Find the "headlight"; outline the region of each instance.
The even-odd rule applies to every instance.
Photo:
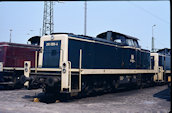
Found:
[[[29,69],[25,68],[25,72],[28,72],[28,70]]]
[[[66,73],[66,69],[63,69],[63,73]]]

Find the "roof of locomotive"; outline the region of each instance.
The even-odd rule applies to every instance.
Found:
[[[103,42],[109,43],[117,45],[122,45],[120,44],[106,39],[100,38],[99,38],[97,34],[97,37],[93,37],[85,35],[78,35],[71,33],[52,33],[55,34],[66,34],[71,37],[79,38],[83,39],[92,40]],[[139,39],[132,37],[128,35],[120,34],[122,33],[112,32],[114,33],[122,35],[126,37],[127,38],[128,38],[136,40],[140,40]],[[98,35],[104,34],[107,33],[105,32]],[[107,32],[108,32],[108,31],[107,30]]]
[[[82,39],[91,40],[102,42],[113,44],[122,46],[124,46],[120,44],[115,42],[100,38],[96,37],[93,37],[85,35],[77,35],[72,33],[60,32],[58,33],[51,33],[51,35],[55,35],[58,34],[56,35],[60,34],[64,34],[70,36],[68,37],[73,37]],[[131,36],[122,34],[117,32],[112,32],[114,33],[122,35],[126,37],[127,38],[133,39],[136,40],[140,40],[136,38]],[[149,52],[151,51],[141,48],[139,48],[145,51]],[[104,33],[106,33],[105,31]]]
[[[167,48],[162,48],[164,49],[160,49],[156,52],[167,51],[171,51],[171,49]]]
[[[104,32],[99,34],[95,37],[93,37],[85,35],[78,35],[71,33],[62,32],[56,33],[51,33],[51,35],[58,34],[64,34],[75,37],[80,38],[85,38],[90,39],[99,38],[99,36],[100,36],[107,33],[108,32],[112,32],[113,33],[125,36],[126,38],[135,39],[133,40],[138,40],[140,39],[127,35],[117,32],[112,31],[108,31],[106,32]]]
[[[136,40],[140,40],[139,39],[132,36],[127,35],[117,32],[111,31],[108,31],[101,33],[96,36],[97,37],[102,37],[102,36],[107,34],[107,32],[112,32],[112,34],[118,34],[126,37],[127,38]]]
[[[83,35],[79,35],[71,34],[72,33],[68,34],[68,36],[78,38],[84,39],[97,41],[102,42],[113,44],[117,45],[121,45],[119,43],[115,43],[115,42],[104,39],[100,38],[94,37]]]
[[[167,48],[162,48],[164,49],[159,49],[157,52],[157,53],[162,54],[171,55],[171,49]]]
[[[90,40],[94,40],[104,42],[112,43],[113,44],[117,44],[117,45],[119,44],[114,42],[104,39],[98,37],[104,35],[108,32],[109,32],[109,31],[105,32],[99,34],[95,37],[93,37],[85,35],[78,35],[71,33],[62,32],[60,33],[61,32],[57,33],[53,33],[50,35],[61,34],[65,34],[72,37],[80,38]],[[124,36],[127,38],[136,40],[140,40],[139,39],[131,36],[116,32],[110,31],[111,32],[117,34]]]

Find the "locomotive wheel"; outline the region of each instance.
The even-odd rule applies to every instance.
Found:
[[[40,81],[38,77],[31,77],[28,79],[29,83],[29,84],[27,88],[28,90],[32,89],[36,89],[40,88],[42,84],[41,85]]]
[[[89,86],[88,85],[85,89],[85,94],[83,95],[87,96],[91,95],[92,91],[93,93],[93,88],[92,88]]]
[[[25,87],[29,90],[33,89],[32,88],[32,84],[31,86],[30,80],[28,86]]]
[[[39,97],[40,102],[44,102],[48,104],[51,103],[55,103],[57,99],[56,95],[51,93],[44,93],[43,95]]]
[[[112,82],[113,88],[115,91],[119,86],[119,81],[120,80],[116,79],[112,81],[113,83]]]
[[[138,75],[136,79],[137,79],[136,82],[136,87],[140,89],[143,88],[142,80],[142,76],[140,75]]]
[[[88,92],[86,92],[88,88],[88,87],[86,83],[84,82],[82,82],[82,89],[80,94],[79,95],[79,96],[86,97],[88,95],[86,93]]]
[[[15,79],[14,88],[17,88],[18,89],[23,87],[24,85],[24,83],[21,83],[20,78],[21,77],[15,76]]]
[[[22,83],[21,85],[20,82],[17,76],[14,76],[12,79],[13,84],[9,86],[12,88],[10,89],[18,89],[22,87]]]
[[[33,89],[37,86],[34,84],[34,79],[30,79],[27,87],[25,87],[29,90]]]

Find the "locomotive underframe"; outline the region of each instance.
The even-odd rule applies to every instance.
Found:
[[[155,70],[137,70],[111,69],[95,69],[97,70],[92,69],[88,70],[89,69],[81,69],[81,76],[79,73],[79,69],[70,69],[71,73],[68,77],[69,81],[67,81],[68,87],[68,88],[61,86],[65,86],[62,84],[66,84],[66,81],[63,81],[60,69],[47,69],[37,68],[37,72],[35,74],[35,70],[31,68],[31,70],[30,77],[37,78],[40,82],[36,82],[39,83],[34,85],[39,85],[41,82],[43,91],[43,92],[47,93],[51,93],[59,95],[62,94],[70,94],[71,96],[75,96],[79,94],[82,94],[82,96],[86,96],[95,93],[93,92],[111,91],[115,90],[124,86],[125,87],[135,86],[138,87],[143,87],[154,85],[158,82],[159,85],[160,81],[154,81],[154,74],[157,74]],[[31,81],[31,85],[33,85],[32,83]],[[30,86],[33,88],[35,87]],[[32,80],[37,80],[35,79],[34,79]]]
[[[70,80],[66,82],[66,80],[63,80],[61,75],[62,71],[61,70],[63,69],[57,68],[37,68],[36,71],[37,71],[36,73],[34,68],[31,68],[30,71],[31,71],[29,75],[30,77],[34,77],[43,78],[44,80],[49,77],[60,77],[61,86],[60,90],[61,88],[61,93],[71,93],[80,92],[82,88],[82,80],[84,77],[88,77],[88,78],[94,75],[95,77],[96,75],[96,79],[103,76],[111,76],[112,78],[115,77],[119,78],[120,81],[124,80],[125,78],[129,80],[129,78],[135,78],[141,74],[146,74],[146,76],[150,76],[151,74],[152,78],[154,74],[157,73],[155,70],[143,70],[121,69],[69,69],[70,73],[68,76],[68,80]],[[75,85],[78,85],[73,88],[72,87],[73,82],[75,82]],[[63,84],[69,84],[68,85],[68,87],[61,87],[64,86]],[[73,76],[75,79],[75,81],[72,81]]]
[[[23,76],[24,72],[24,68],[16,67],[3,67],[3,65],[1,65],[0,76],[0,85],[3,86],[11,88],[19,88],[23,87],[23,83],[21,83],[20,78],[22,74]]]

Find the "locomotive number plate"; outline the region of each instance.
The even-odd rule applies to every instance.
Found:
[[[58,46],[58,42],[48,42],[50,43],[46,43],[46,46]]]

